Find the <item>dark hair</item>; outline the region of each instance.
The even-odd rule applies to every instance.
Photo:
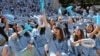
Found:
[[[2,27],[0,27],[0,34],[3,35],[6,40],[7,41],[8,41],[8,37],[4,31]]]
[[[6,18],[4,16],[0,16],[1,20],[1,24],[2,23],[6,25]],[[4,29],[5,27],[6,26],[1,27]]]
[[[14,32],[19,32],[17,30],[17,24],[16,23],[12,25],[16,27],[16,28],[13,28]],[[28,37],[29,36],[31,35],[27,32],[25,32],[24,36]],[[19,25],[21,26],[23,30],[25,29],[23,25]],[[19,38],[22,36],[18,35]]]
[[[11,24],[9,24],[9,28],[13,28],[13,25]]]
[[[16,32],[17,32],[17,24],[16,23],[12,25],[13,31]],[[15,29],[14,27],[15,25]]]
[[[75,33],[74,37],[74,41],[76,41],[80,39],[83,39],[84,37],[84,33],[82,29],[79,29],[81,34],[80,34],[79,38]]]
[[[36,24],[35,28],[39,28],[37,27],[40,25]]]
[[[94,31],[94,27],[93,24],[89,24],[91,27],[92,25],[92,31],[90,33]]]
[[[45,34],[45,27],[42,27],[40,31],[40,35]]]
[[[90,33],[94,31],[94,27],[93,24],[89,24],[91,27],[92,25],[92,31]],[[96,37],[97,36],[93,35],[92,39],[95,39]],[[87,33],[86,36],[87,38]],[[86,30],[86,32],[87,32],[87,31]]]
[[[67,37],[67,39],[71,38],[70,37],[70,33],[68,29],[68,24],[66,23],[62,24],[66,27],[63,29],[65,37]],[[67,33],[67,36],[66,35]]]
[[[74,18],[72,18],[72,21],[75,22]]]
[[[94,28],[93,24],[89,24],[92,26],[92,31],[91,32],[95,31],[94,30]]]
[[[55,27],[55,29],[59,29],[60,31],[60,35],[61,39],[60,37],[59,42],[62,42],[64,39],[63,32],[61,28],[59,27]],[[54,38],[53,36],[53,40],[57,39],[56,38],[55,34],[53,34]]]

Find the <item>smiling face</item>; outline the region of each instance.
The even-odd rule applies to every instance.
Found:
[[[23,30],[22,26],[18,25],[17,24],[17,29],[16,29],[18,32]]]
[[[51,19],[50,22],[51,25],[54,25],[55,23],[55,21]]]
[[[60,35],[60,29],[58,27],[54,26],[53,29],[55,35]]]
[[[60,39],[62,42],[64,39],[63,33],[62,29],[56,26],[53,28],[54,36],[57,38],[55,39]]]
[[[78,28],[76,28],[74,32],[75,33],[74,38],[75,36],[74,41],[76,41],[84,38],[84,33],[82,29]]]
[[[93,26],[89,24],[87,24],[86,29],[88,33],[91,33],[93,30]]]
[[[78,37],[79,35],[80,37],[81,33],[80,29],[75,29],[75,33]]]

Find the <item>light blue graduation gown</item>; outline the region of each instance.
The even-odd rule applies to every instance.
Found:
[[[34,37],[33,41],[34,39],[35,46],[40,56],[44,56],[45,55],[44,52],[44,47],[46,43],[47,45],[47,41],[46,38],[47,38],[45,34],[41,35],[40,34],[38,29],[33,29],[32,34],[33,39]]]
[[[13,53],[14,51],[17,56],[21,56],[22,50],[26,48],[27,48],[27,46],[29,43],[31,39],[30,37],[21,36],[19,40],[19,38],[13,39],[12,40],[9,36],[9,40],[8,43],[10,47],[10,48],[12,51]],[[38,51],[36,50],[34,50],[34,52]],[[34,53],[36,54],[38,53],[36,53]],[[38,56],[39,55],[37,55],[37,56]]]
[[[74,46],[70,48],[72,49],[70,55],[71,56],[78,56],[79,52],[83,52],[80,54],[83,56],[97,56],[96,50],[93,48],[87,48],[80,45],[78,46]],[[70,39],[71,42],[72,40],[72,43],[74,39],[73,35]],[[71,44],[71,43],[70,42],[70,44]]]
[[[49,50],[49,56],[53,55],[52,54],[56,55],[56,52],[59,52],[60,54],[60,56],[68,56],[68,46],[66,41],[62,41],[61,44],[58,40],[58,39],[53,40],[53,34],[49,28],[46,29],[46,34],[48,37],[47,36]],[[62,54],[63,53],[65,54]]]
[[[97,37],[95,41],[96,41],[96,45],[95,47],[98,51],[100,48],[100,37]]]

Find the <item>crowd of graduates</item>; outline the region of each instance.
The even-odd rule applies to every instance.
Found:
[[[61,6],[60,9],[56,10],[50,9],[52,8],[48,6],[41,14],[39,3],[38,5],[38,0],[27,0],[23,1],[19,0],[12,0],[8,1],[4,0],[0,0],[1,4],[0,2],[0,10],[0,56],[100,56],[100,13],[99,11],[95,11],[95,8],[87,6],[88,7],[84,8],[78,5],[69,5],[69,6],[65,8],[66,13],[63,13],[63,10]],[[86,41],[88,43],[83,43]],[[6,6],[3,6],[4,5]],[[11,16],[8,16],[9,15]]]

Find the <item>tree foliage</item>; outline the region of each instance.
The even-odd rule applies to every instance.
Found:
[[[74,3],[78,1],[79,2],[82,4],[86,5],[87,4],[93,4],[91,5],[99,4],[100,6],[100,0],[59,0],[59,3],[61,3],[62,7],[65,7],[72,3]]]
[[[62,7],[65,7],[74,2],[74,0],[59,0],[59,3],[63,4],[62,5]]]

